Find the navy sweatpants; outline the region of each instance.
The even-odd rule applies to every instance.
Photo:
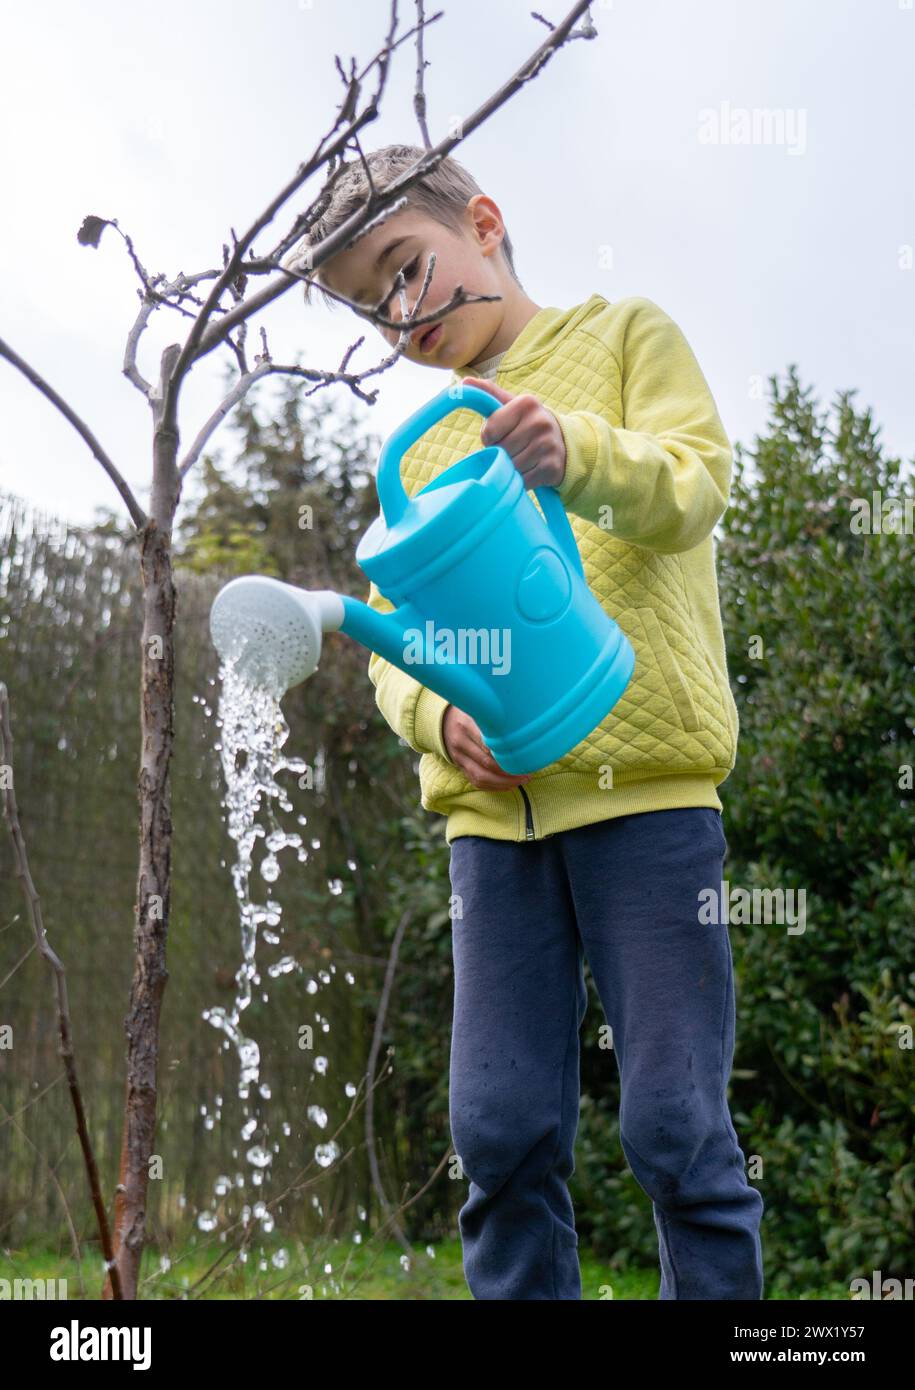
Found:
[[[573,1209],[568,1187],[579,1115],[579,1032],[587,1002],[582,960],[587,958],[612,1036],[612,1047],[601,1055],[615,1058],[621,1081],[620,1131],[623,1150],[637,1182],[651,1198],[659,1242],[662,1299],[761,1299],[763,1286],[759,1228],[763,1198],[750,1184],[725,1095],[735,1047],[735,1000],[729,928],[699,922],[700,890],[720,887],[726,845],[718,811],[691,808],[629,815],[520,844],[471,835],[456,838],[450,846],[454,999],[449,1101],[452,1139],[470,1189],[459,1216],[465,1277],[475,1299],[581,1299],[581,1283]]]

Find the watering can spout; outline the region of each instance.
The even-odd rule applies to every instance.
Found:
[[[471,713],[481,728],[497,724],[502,715],[501,703],[481,672],[467,665],[458,665],[434,659],[434,654],[421,662],[408,660],[408,654],[418,649],[425,650],[424,643],[428,623],[411,603],[404,603],[390,613],[381,613],[358,600],[344,596],[342,600],[344,614],[340,629],[366,647],[461,709]]]
[[[500,703],[478,670],[433,660],[418,665],[407,658],[417,648],[412,636],[425,633],[425,621],[409,602],[389,613],[380,613],[359,600],[327,590],[309,591],[266,576],[249,575],[232,580],[218,593],[210,613],[210,630],[217,652],[248,684],[269,689],[278,698],[318,670],[323,633],[339,629],[473,716],[485,726],[496,722],[501,714]]]

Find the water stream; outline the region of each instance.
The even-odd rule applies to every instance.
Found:
[[[205,1008],[202,1017],[223,1034],[223,1049],[234,1050],[238,1066],[239,1129],[241,1145],[231,1151],[241,1167],[242,1154],[248,1168],[230,1177],[222,1173],[213,1185],[213,1202],[197,1214],[197,1227],[207,1233],[241,1220],[267,1236],[275,1229],[275,1218],[263,1197],[280,1144],[269,1123],[267,1111],[271,1095],[268,1060],[246,1024],[245,1014],[256,996],[266,1002],[269,996],[257,962],[259,944],[271,948],[268,980],[299,971],[303,976],[303,995],[314,995],[331,982],[337,968],[332,963],[312,977],[283,946],[282,907],[274,896],[283,851],[294,850],[297,864],[308,864],[310,851],[299,831],[285,829],[281,813],[290,818],[296,811],[280,775],[311,775],[307,762],[284,753],[290,730],[278,702],[266,691],[245,686],[231,665],[222,664],[219,671],[218,742],[225,789],[222,805],[228,834],[235,844],[235,859],[231,867],[240,931],[240,963],[235,976],[235,998],[230,1006]],[[319,1140],[310,1152],[318,1166],[328,1168],[340,1155],[337,1142]],[[328,1127],[328,1114],[321,1105],[306,1107],[308,1137]],[[259,1252],[258,1269],[286,1268],[290,1252],[282,1246],[267,1257],[263,1249]],[[314,1075],[326,1076],[329,1062],[317,1046],[310,1059]],[[223,1098],[219,1095],[203,1123],[210,1130],[222,1119]],[[316,1010],[313,1031],[327,1034],[331,1024]],[[285,1119],[277,1126],[284,1136],[291,1134],[291,1125]],[[356,1086],[349,1081],[344,1088],[346,1096],[355,1096]],[[308,817],[298,813],[294,822],[304,829]],[[313,837],[309,849],[320,849],[320,840]],[[355,979],[347,970],[343,976],[350,985]],[[328,884],[329,892],[339,891],[339,885]],[[201,699],[206,714],[213,710]]]

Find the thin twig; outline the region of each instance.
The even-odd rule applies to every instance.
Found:
[[[270,223],[288,200],[331,156],[344,151],[351,136],[377,116],[379,103],[387,80],[387,70],[397,22],[397,6],[394,0],[390,27],[385,45],[375,60],[379,67],[379,84],[374,97],[366,109],[327,150],[317,152],[306,164],[301,166],[292,180],[269,204],[238,241],[234,253],[210,293],[191,330],[171,373],[165,392],[163,419],[166,428],[175,429],[177,425],[177,395],[182,379],[193,362],[224,340],[230,330],[239,322],[251,317],[251,311],[246,309],[247,301],[237,305],[216,328],[208,322],[227,286],[236,276],[243,256],[259,232]],[[267,303],[288,289],[288,282],[280,281]],[[216,336],[206,347],[204,342],[215,330]],[[229,317],[234,321],[221,331]]]
[[[377,315],[381,322],[399,332],[398,342],[387,357],[358,373],[347,372],[348,360],[365,339],[361,338],[347,347],[340,365],[336,371],[273,363],[267,352],[255,359],[259,365],[242,374],[199,431],[179,468],[179,478],[183,479],[200,455],[208,440],[231,410],[241,401],[259,379],[272,374],[292,376],[312,381],[316,384],[305,396],[331,384],[345,384],[359,399],[372,406],[377,398],[377,391],[364,392],[360,385],[366,378],[387,371],[402,355],[416,327],[429,322],[438,322],[461,304],[497,300],[502,296],[468,294],[461,285],[457,286],[448,304],[433,314],[422,317],[421,309],[432,278],[435,262],[435,253],[431,252],[423,283],[412,313],[406,312],[403,275],[399,271],[395,283],[401,298],[402,317],[399,322]],[[359,306],[351,305],[357,312],[365,314]],[[346,303],[351,302],[335,295]],[[294,269],[287,272],[295,275]]]
[[[63,1061],[76,1118],[76,1123],[97,1221],[101,1243],[115,1298],[121,1299],[120,1279],[114,1260],[107,1214],[101,1192],[97,1164],[88,1130],[82,1096],[78,1082],[64,966],[48,941],[43,923],[39,896],[30,872],[25,842],[19,819],[13,772],[13,743],[8,690],[4,682],[0,682],[0,763],[6,772],[3,781],[3,808],[13,844],[17,875],[21,881],[38,949],[47,960],[54,974],[60,1039],[59,1054]]]
[[[201,428],[179,467],[179,477],[183,478],[199,457],[207,441],[221,423],[224,418],[247,393],[257,380],[271,372],[271,363],[266,359],[256,358],[258,366],[241,376],[220,404]]]
[[[39,1101],[47,1094],[60,1082],[65,1079],[65,1072],[60,1072],[57,1076],[44,1087],[41,1091],[31,1095],[27,1101],[15,1112],[7,1112],[7,1118],[0,1122],[0,1127],[24,1112]]]
[[[579,29],[571,31],[567,36],[570,41],[578,38],[592,39],[598,36],[588,6],[588,11]],[[531,16],[548,27],[552,32],[555,26],[538,12],[532,11]]]
[[[435,322],[462,305],[483,302],[494,302],[501,299],[502,295],[480,294],[465,290],[461,283],[456,286],[448,302],[424,318],[418,312],[428,282],[427,278],[409,321],[411,328],[427,323]],[[397,322],[381,312],[380,306],[371,310],[322,284],[320,288],[330,298],[350,308],[358,316],[377,327],[401,331],[404,324],[404,318]],[[297,269],[295,265],[277,263],[275,268],[290,277],[311,284],[316,283],[311,276]],[[430,280],[435,261],[435,253],[431,252],[426,274]],[[395,289],[403,285],[402,270],[394,282]]]
[[[122,373],[150,400],[153,389],[138,370],[136,361],[139,341],[153,312],[160,306],[171,307],[192,318],[195,316],[180,304],[180,299],[188,297],[198,303],[203,303],[188,294],[189,289],[204,280],[217,278],[220,272],[216,270],[207,270],[191,276],[180,275],[172,282],[166,283],[161,291],[154,289],[165,277],[161,274],[150,280],[143,291],[137,291],[141,301],[141,308],[128,336]],[[132,245],[126,233],[120,233]],[[178,296],[178,302],[173,301],[174,294]]]
[[[426,98],[424,88],[424,70],[427,65],[423,52],[423,42],[425,22],[423,12],[423,0],[415,0],[417,13],[416,51],[417,55],[416,85],[414,96],[414,109],[420,129],[424,146],[428,151],[432,146],[426,118]]]
[[[378,1007],[367,1066],[367,1074],[373,1075],[381,1044],[387,1010],[396,971],[397,957],[402,939],[412,915],[412,908],[407,908],[403,914],[394,935]],[[375,1142],[373,1091],[366,1097],[365,1119],[366,1143],[372,1180],[377,1196],[397,1239],[408,1253],[413,1252],[400,1223],[394,1219],[394,1213],[385,1193],[381,1178]]]
[[[0,1106],[9,1122],[13,1123],[25,1141],[46,1167],[60,1199],[69,1231],[74,1261],[77,1268],[81,1294],[85,1298],[85,1288],[82,1271],[82,1260],[78,1235],[66,1195],[55,1168],[36,1145],[23,1126],[19,1124],[0,1101]]]
[[[25,962],[36,948],[36,944],[32,942],[24,953],[8,972],[4,978],[0,982],[0,991],[4,988],[15,973]]]
[[[358,232],[400,198],[406,190],[437,167],[442,160],[524,85],[537,75],[568,38],[577,19],[588,10],[590,0],[577,0],[571,11],[535,52],[495,94],[486,100],[448,136],[383,190],[370,198],[330,235],[312,248],[311,269],[317,270],[323,262],[349,246]],[[173,382],[185,371],[191,360],[198,360],[219,345],[237,324],[259,312],[288,290],[289,281],[272,283],[231,310],[216,324],[200,327],[203,314],[192,330],[176,366]],[[271,218],[304,181],[304,176],[298,176],[274,201],[268,211]],[[341,144],[345,145],[366,121],[366,111],[354,123]],[[265,213],[240,245],[247,246],[254,233],[269,220]],[[208,305],[215,301],[224,286],[217,284],[211,294]],[[309,174],[315,170],[306,165]]]

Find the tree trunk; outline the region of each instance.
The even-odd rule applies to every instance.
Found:
[[[146,1203],[156,1125],[160,1013],[167,978],[166,949],[170,904],[171,870],[170,766],[174,736],[174,634],[176,599],[172,570],[171,537],[179,490],[177,467],[178,436],[155,421],[153,482],[149,520],[138,533],[144,611],[141,664],[141,755],[138,785],[140,818],[139,861],[135,910],[135,965],[127,1017],[126,1094],[119,1177],[115,1202],[114,1254],[124,1299],[136,1299],[142,1253],[146,1236]],[[164,380],[175,349],[165,349],[162,366]],[[110,1279],[106,1276],[102,1298],[111,1298]]]

